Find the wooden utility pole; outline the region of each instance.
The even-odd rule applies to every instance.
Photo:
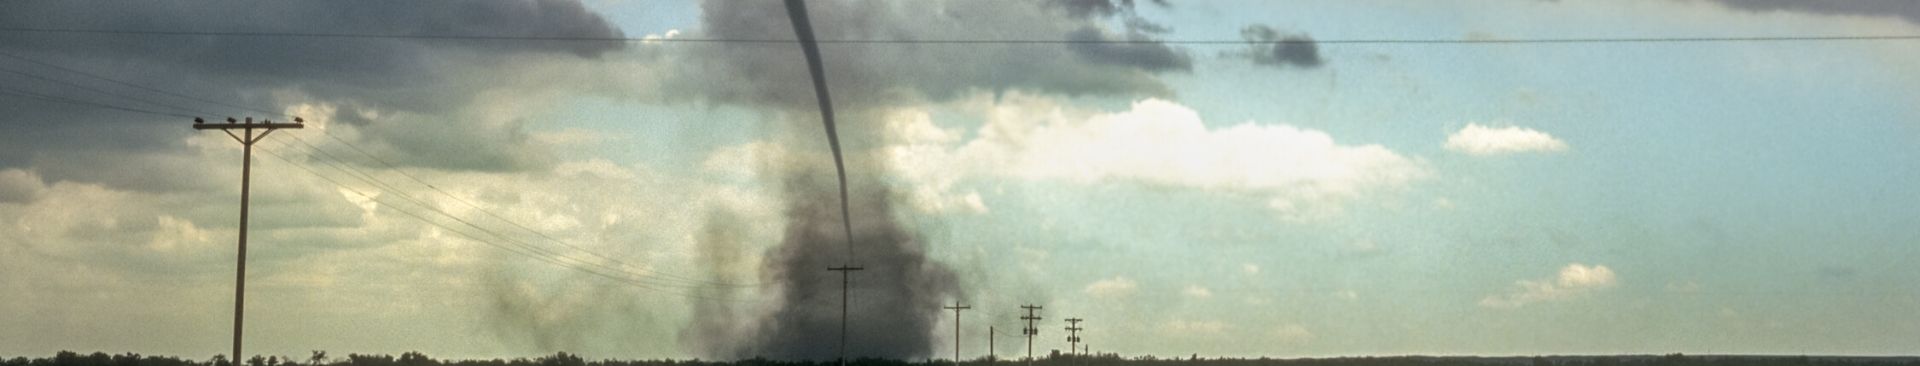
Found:
[[[1066,321],[1071,324],[1065,329],[1071,333],[1067,339],[1070,343],[1069,354],[1077,353],[1080,339],[1077,335],[1077,331],[1084,330],[1076,325],[1084,319],[1076,318],[1067,318]]]
[[[1033,358],[1032,353],[1032,345],[1033,337],[1038,334],[1038,329],[1034,327],[1034,322],[1043,319],[1035,315],[1035,311],[1043,309],[1041,306],[1028,305],[1024,305],[1020,307],[1027,311],[1027,315],[1020,318],[1021,319],[1027,321],[1027,326],[1022,330],[1027,339],[1027,360],[1030,365]]]
[[[848,265],[843,265],[839,267],[831,267],[827,270],[834,271],[841,273],[843,280],[843,295],[839,354],[839,362],[841,365],[845,364],[847,333],[848,295],[850,283],[849,274],[853,271],[859,271],[865,269],[862,267],[856,267]]]
[[[996,331],[994,327],[990,326],[988,334],[989,338],[989,352],[987,356],[989,363],[993,363],[997,358],[994,349],[994,342],[997,335]]]
[[[954,361],[957,365],[961,361],[960,354],[960,342],[961,336],[960,329],[960,312],[963,310],[970,309],[970,306],[966,306],[957,301],[954,306],[943,307],[946,309],[953,310],[955,313],[955,336]]]
[[[303,129],[303,120],[295,116],[295,123],[274,123],[269,120],[264,120],[260,123],[255,123],[252,118],[248,118],[242,123],[229,117],[224,124],[209,124],[200,118],[195,118],[193,128],[197,130],[221,130],[243,145],[243,162],[240,215],[238,234],[237,263],[233,329],[233,365],[240,365],[245,360],[242,354],[242,340],[248,228],[250,181],[251,150],[253,145],[277,129]],[[242,130],[238,135],[233,130]]]

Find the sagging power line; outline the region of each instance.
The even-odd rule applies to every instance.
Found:
[[[1139,44],[1220,45],[1333,44],[1420,45],[1576,44],[1615,43],[1713,43],[1736,42],[1824,42],[1847,41],[1920,41],[1920,34],[1887,34],[1882,35],[1822,35],[1601,37],[1486,39],[1400,38],[1293,39],[1259,40],[1231,39],[1177,39],[1155,40],[1117,39],[817,39],[812,42],[820,44],[1007,45]],[[0,27],[0,32],[19,33],[112,35],[132,36],[325,38],[330,39],[405,39],[467,41],[668,43],[689,44],[774,44],[797,43],[797,39],[728,38],[658,38],[634,37],[550,36],[467,35],[451,34],[403,34],[316,32],[127,29],[68,28],[48,27]]]
[[[0,95],[10,96],[20,98],[87,107],[161,116],[184,118],[195,118],[191,115],[160,111],[102,103],[66,98],[44,94],[10,88],[0,87]]]
[[[750,287],[759,285],[715,282],[683,277],[638,266],[569,243],[510,219],[439,188],[348,142],[322,130],[322,134],[441,194],[467,205],[498,220],[547,239],[576,252],[590,255],[601,260],[590,261],[532,244],[486,228],[434,207],[423,200],[407,194],[399,188],[347,163],[346,159],[335,156],[314,144],[294,135],[279,135],[291,137],[319,155],[307,154],[311,158],[325,158],[315,160],[379,189],[389,191],[413,205],[430,210],[499,239],[509,241],[523,249],[507,251],[549,263],[650,290],[692,297],[688,294],[668,292],[665,288],[728,287]],[[80,100],[0,87],[0,96],[20,97],[104,109],[171,117],[196,118],[190,115],[123,106],[111,103]],[[249,110],[259,110],[144,86],[137,84],[12,54],[0,53],[1,57],[57,68],[63,71],[149,92],[169,95],[179,98]],[[97,93],[171,109],[204,114],[217,114],[200,109],[97,89],[87,88]],[[86,87],[70,81],[15,70],[15,74],[76,87]],[[352,188],[310,169],[306,171],[344,188]],[[471,235],[462,235],[491,246],[505,248],[505,246]],[[451,230],[422,216],[408,212],[410,216],[432,225]],[[362,195],[377,201],[383,201],[376,195]],[[389,207],[393,203],[381,202]]]

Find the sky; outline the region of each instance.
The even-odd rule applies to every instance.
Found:
[[[951,356],[955,315],[937,306],[961,301],[961,355],[980,357],[993,326],[1000,357],[1020,355],[1021,304],[1043,305],[1035,352],[1066,348],[1063,318],[1083,318],[1081,336],[1094,351],[1171,356],[1513,355],[1646,353],[1911,355],[1920,325],[1920,188],[1920,42],[1909,40],[1749,42],[1397,44],[1311,41],[1920,35],[1920,5],[1903,1],[1796,2],[1759,0],[1531,1],[807,1],[815,33],[828,40],[1134,40],[1138,43],[822,44],[821,53],[847,155],[856,239],[848,255],[826,185],[833,169],[801,50],[795,43],[682,42],[706,39],[794,39],[780,1],[514,0],[482,2],[15,1],[0,7],[0,352],[3,356],[75,350],[209,357],[230,350],[242,146],[225,135],[187,128],[193,118],[304,119],[304,129],[279,131],[254,146],[245,331],[248,354],[284,355],[421,352],[444,358],[530,357],[564,350],[594,358],[736,358],[780,350],[837,335],[808,331],[839,312],[837,276],[816,265],[858,262],[854,343],[897,342],[853,352],[918,358]],[[631,38],[626,42],[72,33],[21,29]],[[1169,43],[1165,40],[1291,41],[1264,45]]]

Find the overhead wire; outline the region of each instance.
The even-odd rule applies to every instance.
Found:
[[[428,182],[404,170],[389,161],[327,131],[321,130],[321,134],[409,179],[438,193],[470,207],[490,217],[560,245],[621,266],[631,267],[641,271],[664,277],[690,282],[729,287],[750,287],[762,285],[758,283],[733,283],[694,279],[642,267],[576,245],[501,215]],[[92,73],[5,52],[0,52],[0,57],[8,58],[54,68],[95,79],[142,90],[215,105],[272,115],[283,115],[280,113],[202,98],[123,81]],[[129,99],[156,105],[171,105],[94,89],[89,89]],[[19,72],[14,72],[22,75],[72,85],[78,85],[62,80]],[[295,135],[288,135],[316,150],[320,149],[317,145]],[[188,112],[214,114],[206,111],[175,107]],[[390,190],[400,191],[396,185],[384,184]],[[330,154],[324,154],[330,158],[345,162]],[[379,180],[361,171],[368,179]]]
[[[617,276],[625,282],[644,285],[648,288],[658,290],[660,286],[678,288],[687,288],[673,284],[649,282],[631,273],[578,259],[519,240],[480,226],[400,192],[392,192],[397,196],[419,208],[434,212],[488,235],[511,243],[515,253],[568,268],[604,277]],[[408,216],[413,216],[443,229],[454,230],[453,228],[439,224],[417,214],[407,212]],[[333,179],[323,179],[364,196],[368,195]],[[346,171],[338,162],[321,162],[337,170]],[[480,240],[495,246],[504,246],[498,243],[479,238],[475,235],[466,235],[471,239]],[[370,196],[387,207],[401,210],[390,202],[378,201],[376,196]],[[286,149],[294,147],[282,141],[277,148]],[[366,182],[366,179],[350,173],[349,176]],[[367,182],[377,186],[379,183]],[[318,173],[305,168],[311,173]]]
[[[608,275],[599,271],[620,272],[630,277],[626,282],[648,283],[653,286],[670,286],[682,288],[709,287],[754,287],[760,284],[741,284],[717,282],[684,277],[631,264],[566,242],[508,219],[438,188],[410,174],[405,174],[417,182],[500,220],[519,228],[551,240],[575,251],[588,254],[618,265],[619,267],[582,259],[513,238],[433,207],[424,201],[407,194],[396,186],[381,180],[369,173],[352,167],[346,161],[297,136],[288,135],[329,160],[316,160],[359,180],[391,192],[414,205],[437,212],[449,218],[501,239],[514,241],[532,252],[519,252],[528,255],[545,255],[540,260],[551,262],[569,260],[575,264],[597,267],[597,270],[568,266],[573,269],[593,272],[604,277]],[[195,116],[104,103],[64,98],[21,90],[0,87],[0,95],[20,96],[92,107],[171,117],[192,118]],[[144,103],[164,106],[183,111],[212,114],[206,111],[98,90],[94,91]],[[66,71],[130,86],[136,85],[73,69],[61,68]],[[67,81],[16,71],[10,71],[21,75],[73,85]],[[170,94],[189,99],[200,99],[149,88],[145,88],[150,91]],[[445,227],[427,220],[419,215],[408,212],[407,214],[437,226]],[[8,54],[2,56],[27,61],[35,60]],[[355,146],[354,149],[375,159],[379,158]],[[659,278],[660,283],[645,282],[647,278]],[[326,179],[337,184],[338,180]],[[336,141],[347,143],[335,137]],[[283,146],[292,146],[283,142]],[[210,103],[218,102],[201,100]]]
[[[150,101],[122,94],[64,80],[42,76],[35,74],[3,67],[0,67],[0,73],[6,73],[28,78],[64,85],[68,87],[123,99],[137,102],[151,106],[166,109],[173,109],[179,112],[191,113],[195,112],[174,106]]]
[[[505,245],[479,237],[480,236],[439,223],[422,215],[381,200],[379,195],[367,193],[338,180],[334,179],[281,154],[266,146],[262,146],[261,151],[273,157],[343,189],[387,207],[394,211],[476,242],[558,266],[657,292],[703,300],[739,302],[754,302],[750,300],[716,298],[694,293],[685,292],[630,277],[577,266],[558,258],[545,256],[530,251],[528,247]],[[485,232],[488,230],[476,226],[475,229]],[[280,147],[291,147],[283,143]],[[497,237],[498,233],[488,233]],[[422,206],[430,210],[434,208]]]
[[[261,110],[233,104],[207,99],[124,81],[56,64],[22,56],[8,52],[0,51],[0,57],[26,62],[56,69],[98,80],[136,89],[193,101],[271,115],[279,115],[280,113]]]
[[[590,266],[603,270],[623,273],[638,278],[644,278],[648,275],[632,272],[643,268],[620,262],[624,267],[617,267],[605,263],[587,260],[567,255],[559,251],[545,248],[482,226],[436,207],[422,199],[415,197],[392,185],[375,177],[370,173],[353,167],[346,161],[297,137],[292,137],[307,146],[311,152],[320,154],[323,159],[316,160],[361,181],[392,193],[414,206],[429,210],[474,229],[497,238],[514,243],[544,256],[562,259],[574,264]],[[656,271],[650,271],[658,276],[690,283],[659,283],[663,286],[686,287],[700,287],[700,281],[677,276],[663,275]],[[283,147],[293,147],[292,144],[281,142]],[[578,251],[589,252],[583,248],[571,247]],[[309,157],[314,157],[310,152]]]
[[[1634,43],[1774,42],[1873,41],[1905,41],[1920,40],[1920,34],[1888,34],[1884,35],[1735,36],[1647,37],[1595,37],[1483,39],[1403,38],[1303,39],[1250,40],[1242,39],[1173,39],[1159,40],[1137,39],[815,39],[818,44],[909,44],[932,45],[944,44],[971,45],[991,44],[1008,45],[1139,44],[1220,45],[1331,44],[1459,45]],[[578,36],[529,36],[495,35],[353,33],[335,32],[224,31],[34,27],[0,27],[0,32],[25,33],[167,36],[273,37],[294,38],[464,40],[489,41],[590,42],[695,43],[756,43],[760,44],[797,43],[799,39],[759,38],[689,38]]]
[[[194,118],[193,116],[183,114],[100,103],[54,96],[0,86],[0,95],[4,95],[67,104],[129,112],[171,117]]]
[[[721,287],[752,287],[758,284],[739,284],[719,282],[685,277],[632,264],[573,244],[518,223],[494,213],[485,208],[459,198],[455,195],[435,188],[439,193],[471,206],[476,210],[526,231],[578,252],[585,253],[611,264],[595,263],[595,265],[614,268],[624,268],[623,271],[637,271],[645,274],[693,284]],[[347,161],[300,137],[289,134],[288,137],[305,146],[311,151],[319,153],[323,157],[339,163],[337,169],[354,171],[370,184],[374,184],[395,192],[399,196],[421,206],[428,205],[424,201],[407,194],[402,190],[384,181],[379,180],[363,170],[351,167]],[[505,235],[495,235],[506,239]],[[442,213],[451,217],[450,213]],[[472,226],[479,226],[468,222]],[[428,184],[422,181],[423,186]]]

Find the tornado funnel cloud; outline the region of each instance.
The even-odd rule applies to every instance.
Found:
[[[803,0],[786,0],[785,5],[800,45],[803,50],[825,129],[837,173],[842,224],[847,243],[847,262],[852,262],[852,231],[848,200],[847,175],[837,131],[831,99],[820,54]]]
[[[840,334],[846,336],[846,358],[920,359],[933,355],[944,302],[961,298],[959,279],[949,266],[928,258],[926,244],[911,226],[901,222],[901,197],[890,192],[886,161],[855,152],[850,162],[843,153],[840,133],[850,133],[848,141],[874,141],[885,132],[884,104],[863,98],[850,101],[845,115],[836,115],[829,93],[821,54],[803,1],[789,0],[784,5],[806,59],[818,108],[832,152],[835,174],[831,176],[807,164],[790,161],[769,162],[758,167],[769,177],[779,177],[785,225],[778,244],[765,252],[759,265],[764,302],[758,302],[750,309],[696,306],[704,315],[681,333],[683,347],[720,359],[832,360],[839,356]],[[713,2],[707,10],[713,19],[753,18],[752,24],[777,19],[777,14],[756,2]],[[700,245],[722,250],[737,244],[726,241],[749,237],[727,233],[745,228],[714,223]],[[864,268],[845,290],[851,301],[842,302],[842,275],[824,270],[851,264],[856,246]],[[759,89],[783,90],[782,97],[806,92],[793,83],[766,82],[752,86]],[[805,104],[772,103],[788,116],[802,116],[813,113]],[[872,79],[860,69],[852,69],[850,78]],[[843,311],[852,314],[841,331]],[[740,48],[736,52],[759,52],[762,48]],[[852,212],[860,212],[861,221],[851,220]],[[779,57],[771,52],[756,57]],[[720,266],[722,261],[702,265]]]

